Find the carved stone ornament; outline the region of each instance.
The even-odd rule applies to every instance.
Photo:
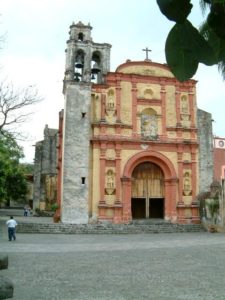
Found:
[[[146,144],[142,144],[140,145],[143,150],[147,150],[149,147],[150,146]]]
[[[115,188],[105,188],[105,192],[107,195],[111,195],[115,194]]]

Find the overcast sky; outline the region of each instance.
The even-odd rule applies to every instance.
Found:
[[[155,0],[41,0],[37,1],[27,0],[8,0],[0,2],[0,34],[6,37],[0,53],[1,76],[19,87],[25,87],[31,85],[36,85],[44,100],[34,107],[34,113],[31,119],[21,129],[29,135],[29,141],[22,143],[27,162],[32,162],[34,157],[34,144],[38,141],[43,139],[43,131],[46,123],[51,128],[58,128],[58,113],[64,106],[62,91],[62,82],[64,75],[66,41],[68,40],[69,25],[81,21],[85,24],[90,23],[92,27],[92,37],[94,42],[111,44],[111,71],[115,71],[116,67],[128,59],[135,60],[145,60],[145,53],[141,50],[147,46],[152,50],[150,57],[153,62],[165,63],[164,45],[167,35],[173,24],[161,14]],[[198,107],[212,113],[214,135],[224,137],[225,83],[215,67],[206,67],[201,65],[194,79],[198,80],[197,89],[197,99]],[[203,19],[199,6],[199,1],[196,0],[189,19],[197,28]]]

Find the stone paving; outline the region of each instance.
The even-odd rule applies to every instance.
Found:
[[[203,232],[199,233],[159,234],[93,235],[35,234],[17,234],[17,242],[8,242],[6,229],[3,225],[0,229],[0,252],[7,253],[9,257],[9,269],[2,271],[4,275],[12,279],[14,283],[14,300],[124,300],[150,299],[159,300],[219,300],[225,299],[225,238],[224,234]]]

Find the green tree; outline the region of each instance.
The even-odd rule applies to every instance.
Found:
[[[201,0],[200,5],[204,14],[208,8],[208,13],[199,30],[195,28],[187,18],[189,15],[193,7],[190,0],[157,0],[157,3],[162,13],[170,20],[176,23],[172,28],[167,37],[165,47],[165,51],[167,63],[174,75],[178,80],[183,81],[190,79],[196,72],[198,68],[198,64],[202,63],[209,66],[216,64],[224,79],[225,79],[225,0]]]
[[[19,201],[25,199],[26,194],[27,190],[27,184],[25,176],[25,168],[21,165],[19,161],[23,156],[22,148],[18,145],[16,141],[11,134],[4,132],[4,135],[0,133],[0,203],[5,202],[9,205],[10,200]]]

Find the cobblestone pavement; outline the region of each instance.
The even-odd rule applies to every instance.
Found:
[[[8,242],[6,229],[3,225],[0,229],[0,252],[8,253],[9,259],[9,269],[1,271],[5,276],[11,278],[14,283],[14,300],[21,300],[106,300],[130,300],[135,299],[174,300],[178,299],[185,300],[219,300],[225,299],[225,235],[217,233],[213,234],[207,233],[155,234],[123,235],[86,235],[42,234],[17,234],[16,242]]]

